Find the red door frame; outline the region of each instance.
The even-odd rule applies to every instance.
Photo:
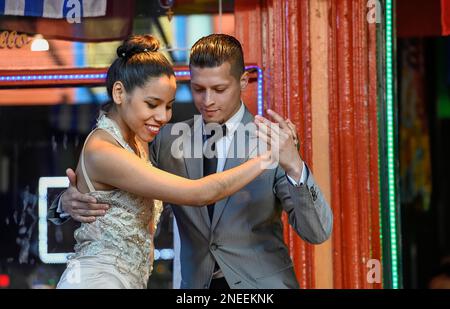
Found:
[[[328,2],[329,48],[328,74],[329,88],[329,115],[331,203],[335,220],[334,224],[332,257],[333,261],[333,284],[335,288],[381,288],[381,283],[372,283],[367,280],[367,262],[371,259],[381,260],[379,213],[379,193],[378,154],[376,25],[367,22],[367,0],[337,0]],[[298,0],[248,0],[235,2],[235,29],[237,38],[243,43],[246,60],[260,65],[264,71],[264,108],[270,107],[293,121],[303,142],[301,152],[303,158],[313,171],[312,158],[311,74],[311,50],[310,23],[310,1]],[[315,273],[314,256],[314,247],[302,241],[289,226],[284,216],[285,232],[285,241],[289,248],[299,282],[302,288],[315,288]],[[250,104],[256,100],[248,96],[243,98]]]

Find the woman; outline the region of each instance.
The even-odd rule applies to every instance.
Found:
[[[158,50],[160,44],[153,36],[131,36],[117,51],[119,57],[112,64],[107,75],[107,89],[113,103],[99,119],[96,127],[86,139],[77,168],[77,187],[80,192],[88,192],[99,201],[112,205],[104,217],[99,217],[94,223],[83,223],[75,233],[76,244],[74,253],[69,259],[69,264],[61,278],[57,288],[145,288],[151,271],[153,260],[153,237],[162,208],[160,200],[180,205],[204,206],[215,202],[238,191],[263,172],[265,167],[273,163],[269,152],[255,158],[236,168],[197,180],[189,180],[163,171],[151,166],[148,157],[148,142],[152,141],[162,126],[168,122],[172,114],[172,105],[175,99],[176,81],[172,66]],[[260,133],[265,140],[269,137]]]

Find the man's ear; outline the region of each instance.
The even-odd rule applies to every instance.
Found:
[[[115,104],[119,104],[119,105],[125,102],[126,97],[126,93],[125,88],[122,82],[120,81],[116,81],[113,86],[112,89],[112,97]]]
[[[241,76],[240,80],[240,84],[241,90],[245,90],[246,86],[247,87],[249,80],[249,74],[246,70]]]

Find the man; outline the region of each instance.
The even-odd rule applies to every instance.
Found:
[[[298,288],[293,266],[283,239],[282,210],[287,211],[289,222],[303,239],[311,243],[321,243],[330,237],[332,226],[332,213],[312,175],[297,152],[295,126],[272,111],[268,114],[279,124],[279,132],[273,132],[280,137],[279,167],[268,170],[239,192],[215,204],[199,208],[171,206],[179,228],[181,244],[181,288],[264,288]],[[190,57],[191,87],[194,102],[202,117],[196,121],[192,119],[186,122],[190,131],[184,138],[182,145],[189,145],[191,149],[202,147],[205,125],[211,123],[221,124],[225,135],[214,143],[219,158],[212,162],[209,158],[185,156],[184,149],[173,150],[172,144],[179,137],[171,132],[174,125],[166,125],[153,142],[150,150],[153,164],[164,170],[187,178],[196,179],[213,172],[226,170],[245,162],[249,154],[241,156],[229,149],[237,149],[239,144],[249,143],[248,133],[239,140],[238,127],[253,122],[254,118],[241,101],[241,91],[248,85],[248,75],[245,71],[241,44],[234,37],[222,34],[212,34],[197,41],[192,48]],[[69,171],[68,175],[73,184],[61,198],[63,210],[79,221],[88,222],[103,214],[107,206],[89,203],[89,197],[76,191],[73,173]],[[51,208],[51,213],[56,216],[54,203]]]

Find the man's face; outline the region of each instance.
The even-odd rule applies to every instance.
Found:
[[[202,68],[191,66],[191,89],[195,105],[203,117],[205,123],[224,123],[238,111],[240,104],[241,90],[244,89],[248,82],[248,78],[246,72],[239,79],[232,74],[230,62],[225,62],[218,67],[208,68]]]

